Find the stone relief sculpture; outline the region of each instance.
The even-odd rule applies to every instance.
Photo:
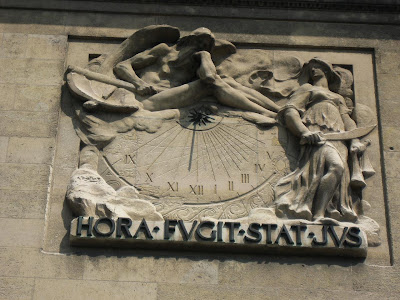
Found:
[[[334,90],[339,88],[343,79],[330,63],[315,57],[305,65],[304,69],[310,79],[308,83],[302,85],[293,93],[285,106],[280,110],[278,118],[294,135],[300,137],[301,151],[297,168],[277,183],[275,203],[278,211],[289,217],[318,221],[327,217],[339,221],[356,221],[358,213],[357,203],[359,199],[354,200],[352,193],[353,186],[358,187],[359,181],[351,181],[350,172],[348,165],[348,146],[345,142],[350,141],[350,152],[354,161],[366,151],[366,144],[360,142],[358,137],[365,135],[371,128],[367,128],[367,132],[358,133],[353,136],[348,134],[358,126],[350,116],[352,110],[348,107],[344,98]],[[347,136],[334,136],[332,141],[323,134],[347,131]],[[372,175],[368,170],[366,176]]]
[[[362,190],[366,184],[364,179],[374,174],[366,153],[368,141],[359,141],[374,129],[368,108],[358,103],[354,109],[352,86],[353,80],[350,70],[333,66],[323,59],[315,58],[305,63],[292,56],[277,59],[273,64],[268,64],[264,52],[254,49],[251,56],[242,55],[229,41],[216,39],[209,29],[200,28],[181,38],[179,29],[166,25],[144,27],[125,40],[115,52],[95,58],[84,68],[70,66],[67,72],[67,83],[72,95],[75,112],[74,127],[82,142],[79,167],[73,174],[67,193],[67,200],[75,214],[155,220],[177,218],[189,221],[198,219],[261,220],[282,223],[296,221],[320,224],[357,223],[367,231],[370,244],[379,244],[379,226],[372,220],[364,216]]]

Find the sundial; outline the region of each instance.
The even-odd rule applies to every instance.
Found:
[[[134,130],[118,137],[104,149],[99,165],[99,173],[108,183],[116,189],[124,185],[133,185],[163,212],[174,207],[178,210],[187,212],[186,209],[202,211],[201,206],[210,210],[210,204],[214,205],[213,210],[224,211],[221,207],[240,206],[240,212],[246,213],[247,206],[261,206],[273,200],[273,184],[290,169],[284,145],[281,144],[278,127],[268,128],[261,128],[238,117],[230,117],[215,113],[203,105],[182,110],[179,120],[163,121],[162,126],[154,133]]]
[[[270,247],[303,248],[319,250],[331,248],[330,253],[355,255],[366,256],[367,234],[372,238],[371,245],[379,244],[379,225],[363,213],[368,204],[362,197],[365,180],[376,174],[366,152],[370,142],[364,139],[376,125],[374,114],[367,106],[358,103],[351,115],[353,88],[352,66],[341,67],[316,56],[305,63],[295,56],[277,57],[261,66],[260,62],[270,55],[269,50],[237,49],[230,41],[216,40],[210,29],[198,28],[188,35],[180,37],[179,29],[163,25],[146,27],[132,34],[114,53],[100,56],[85,68],[70,65],[66,79],[73,98],[74,116],[73,123],[82,142],[78,169],[73,174],[65,197],[73,213],[79,217],[72,222],[71,242],[102,244],[105,237],[115,246],[157,241],[193,244],[204,242],[224,248],[227,243],[237,243],[247,249],[248,244]]]

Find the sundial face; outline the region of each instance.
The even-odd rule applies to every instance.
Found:
[[[151,133],[144,131],[133,131],[119,136],[103,150],[103,156],[99,165],[99,172],[114,189],[124,185],[134,185],[140,192],[157,206],[162,213],[175,207],[175,211],[183,211],[187,213],[186,208],[200,212],[202,208],[213,207],[213,211],[235,204],[257,206],[262,206],[273,200],[273,191],[272,187],[277,180],[289,171],[289,162],[281,141],[287,138],[280,139],[279,127],[262,129],[238,117],[230,117],[214,114],[208,109],[201,106],[183,111],[179,120],[164,121],[158,131]],[[179,215],[184,219],[192,218]]]

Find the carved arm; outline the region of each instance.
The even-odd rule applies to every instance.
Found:
[[[300,116],[298,111],[293,108],[289,108],[285,111],[285,115],[284,115],[287,128],[296,136],[301,138],[301,144],[318,144],[322,142],[322,138],[319,132],[311,132],[303,123]]]
[[[121,79],[131,83],[143,94],[152,94],[156,93],[156,90],[150,86],[144,81],[138,77],[134,70],[142,69],[153,64],[158,60],[160,56],[164,54],[166,47],[169,47],[165,44],[160,44],[150,49],[135,55],[135,56],[119,63],[114,67],[114,73]]]

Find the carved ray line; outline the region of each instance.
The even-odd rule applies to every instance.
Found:
[[[258,142],[261,143],[265,144],[265,143],[259,140],[258,139],[248,135],[248,134],[245,133],[237,129],[227,125],[228,124],[223,124],[223,126],[225,126],[234,131],[244,136],[241,137],[251,143],[250,141],[245,138],[249,138],[256,141],[258,144]],[[256,143],[255,147],[257,145]]]
[[[218,129],[214,131],[217,135],[217,133],[222,136],[223,139],[242,157],[246,161],[248,161],[247,157],[242,154],[242,152],[246,153],[247,155],[247,152],[242,148],[240,144],[236,143],[235,140],[231,139],[229,139],[227,135],[220,129],[222,128],[218,128]],[[238,148],[241,150],[240,152],[238,149]]]
[[[218,151],[217,150],[217,149],[213,142],[209,136],[208,133],[206,133],[204,134],[208,136],[207,137],[211,142],[211,143],[215,150],[223,166],[229,177],[230,179],[231,177],[221,157]]]
[[[191,134],[188,134],[185,144],[182,148],[181,156],[180,154],[179,156],[172,158],[166,158],[168,159],[161,161],[163,162],[179,159],[180,163],[177,164],[177,167],[153,177],[153,178],[157,178],[161,176],[163,176],[169,173],[174,172],[175,176],[174,177],[174,181],[180,167],[184,165],[186,165],[186,159],[182,159],[190,155],[190,153],[184,154],[185,149],[187,144],[190,139]],[[154,163],[157,164],[159,163]]]
[[[196,163],[197,167],[197,168],[190,172],[185,176],[181,179],[184,179],[190,176],[195,172],[198,172],[198,162],[200,157],[199,156],[197,152],[196,153],[196,158],[194,159]],[[197,179],[198,181],[198,178]]]
[[[241,144],[239,145],[243,145],[245,146],[250,150],[256,153],[258,152],[247,145],[247,144],[239,139],[237,138],[239,137],[234,135],[228,131],[224,130],[226,129],[221,128],[222,132],[223,131],[234,139],[238,141]]]
[[[190,155],[188,154],[183,155],[185,156],[174,157],[176,158],[170,158],[163,161],[163,162],[168,161],[170,161],[178,159],[179,161],[176,168],[171,169],[168,171],[160,174],[156,176],[153,176],[153,178],[157,178],[165,175],[172,172],[175,172],[174,180],[175,180],[177,172],[176,170],[177,170],[181,167],[188,164],[188,163],[181,158],[185,158]],[[154,165],[158,164],[159,163],[155,163]]]
[[[204,132],[201,132],[200,136],[199,134],[199,138],[198,142],[201,148],[199,149],[201,149],[199,153],[200,153],[199,163],[200,163],[200,159],[201,157],[202,165],[203,166],[199,167],[199,171],[203,170],[206,171],[207,171],[207,164],[206,149],[206,145],[204,142],[204,138],[202,139],[200,138],[204,136]],[[200,141],[203,140],[203,142]]]
[[[215,174],[212,164],[211,158],[209,153],[207,143],[205,142],[205,138],[203,134],[202,135],[203,139],[207,155],[208,155],[209,160],[210,164],[214,179],[214,181],[216,181],[216,177]]]
[[[227,139],[219,130],[215,130],[214,133],[215,135],[219,135],[221,139],[225,141],[231,148],[232,149],[233,149],[241,156],[247,161],[247,159],[238,151],[237,150],[234,146],[234,145],[231,144],[230,140]],[[236,153],[232,151],[232,152],[240,163],[242,162],[241,158],[237,156],[237,154]]]
[[[230,151],[228,151],[225,147],[224,143],[223,142],[219,142],[222,148],[225,152],[230,159],[231,160],[232,160],[234,164],[235,164],[238,169],[239,171],[240,169],[240,168],[233,157],[231,156]],[[210,133],[214,138],[214,139],[218,141],[218,139],[213,132],[210,132]],[[228,163],[228,160],[227,161]]]
[[[225,132],[220,128],[218,128],[217,132],[222,135],[225,139],[231,146],[231,147],[235,149],[238,154],[243,157],[244,160],[248,161],[248,157],[249,155],[246,151],[242,146],[242,143],[238,143],[237,140],[234,139],[234,136],[225,134]],[[243,151],[244,155],[242,153]]]
[[[149,143],[154,141],[162,136],[166,133],[173,129],[177,129],[181,127],[179,126],[172,126],[172,127],[168,129],[154,138],[155,139],[152,139],[145,143],[141,145],[133,151],[137,151],[138,150]],[[169,135],[169,136],[173,134],[173,132]]]
[[[211,154],[213,161],[214,159],[215,166],[218,170],[219,164],[219,163],[221,160],[219,159],[219,155],[214,145],[212,144],[208,135],[209,134],[205,132],[204,135],[204,139],[206,143],[207,147],[209,147],[210,151],[208,152]]]
[[[226,135],[231,137],[235,139],[240,145],[245,145],[248,149],[253,150],[248,144],[255,146],[254,143],[253,143],[242,136],[241,135],[234,132],[233,133],[231,129],[230,131],[230,127],[225,126],[227,128],[224,128],[224,126],[221,126],[220,125],[220,130],[226,133]]]
[[[197,173],[197,181],[198,179],[198,166],[199,156],[197,150],[196,152],[196,156],[193,160],[194,163],[196,163],[197,168],[191,171],[185,176],[181,179],[184,179],[190,176],[195,172]],[[198,140],[198,135],[197,138]],[[199,135],[199,132],[198,133]]]
[[[221,128],[221,130],[230,131],[230,135],[234,137],[241,143],[245,145],[250,149],[253,149],[247,145],[249,144],[253,147],[257,147],[257,143],[256,143],[252,141],[247,138],[249,136],[243,136],[237,132],[236,132],[229,127],[228,127],[225,129]]]
[[[177,127],[177,130],[173,131],[163,139],[155,145],[149,145],[153,147],[151,150],[144,154],[148,155],[150,154],[155,150],[160,147],[164,147],[162,145],[162,143],[165,141],[178,131],[179,129],[179,127]],[[178,134],[181,132],[179,130],[179,133]],[[154,139],[153,140],[154,142]],[[169,147],[169,144],[168,145]]]
[[[153,166],[162,163],[168,162],[175,159],[180,159],[184,157],[190,155],[188,154],[183,154],[186,148],[187,140],[184,146],[180,146],[182,147],[182,153],[180,155],[173,157],[168,156],[167,158],[161,160],[157,160],[157,161],[153,163]],[[140,165],[140,167],[149,168],[152,163],[147,163],[149,164],[144,164]],[[190,137],[190,135],[187,136]],[[175,153],[175,151],[172,152]]]
[[[165,146],[163,150],[156,158],[153,162],[148,168],[149,169],[154,163],[165,151],[173,142],[176,138],[184,129],[185,128],[181,128],[181,129],[169,143]]]
[[[257,142],[259,142],[265,144],[264,142],[258,139],[248,135],[246,132],[243,132],[239,130],[236,128],[230,126],[225,123],[226,124],[222,124],[225,126],[239,133],[240,133],[246,137],[248,137],[256,141]]]

